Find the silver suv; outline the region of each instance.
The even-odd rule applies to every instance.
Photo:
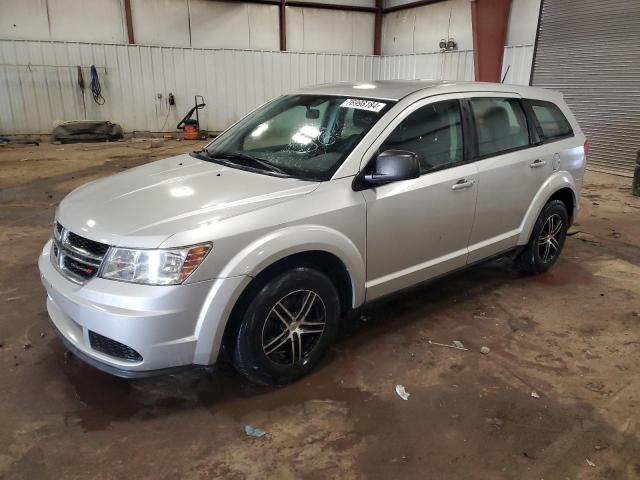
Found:
[[[52,239],[44,246],[39,262],[50,318],[61,339],[78,357],[106,372],[129,378],[164,373],[188,366],[214,364],[224,350],[239,372],[256,383],[283,384],[299,378],[317,365],[336,337],[340,320],[366,302],[496,256],[512,255],[521,269],[531,273],[544,272],[555,263],[564,245],[567,229],[576,216],[586,159],[587,141],[559,92],[501,84],[419,81],[323,84],[277,98],[246,116],[201,150],[157,161],[80,187],[67,196],[57,209]]]

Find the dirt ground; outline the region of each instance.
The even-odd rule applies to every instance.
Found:
[[[50,233],[55,206],[71,189],[90,180],[166,156],[196,148],[196,143],[154,140],[107,144],[49,145],[0,148],[0,478],[7,479],[211,479],[330,479],[640,479],[640,199],[630,195],[630,179],[588,172],[581,213],[558,264],[548,273],[537,277],[520,277],[505,260],[445,278],[370,306],[363,315],[346,324],[337,346],[316,372],[296,384],[282,388],[258,388],[244,382],[224,364],[212,372],[192,372],[170,377],[133,381],[112,378],[68,356],[49,325],[36,260]],[[261,438],[248,437],[243,430],[248,423],[269,433]],[[449,344],[457,339],[470,349],[465,351],[432,345],[429,341]],[[396,384],[403,384],[411,395],[406,402],[395,393]],[[491,347],[488,355],[478,353],[481,346]]]

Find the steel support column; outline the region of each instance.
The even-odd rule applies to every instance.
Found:
[[[132,18],[131,5],[130,0],[124,0],[124,9],[126,25],[127,29],[128,41],[129,44],[134,44],[135,42],[133,25]]]
[[[286,33],[286,9],[285,0],[280,0],[279,5],[279,31],[280,47],[280,51],[287,51]]]
[[[373,51],[374,55],[381,55],[381,44],[382,26],[383,0],[376,0],[376,5],[374,29],[374,47]]]
[[[506,37],[511,0],[471,0],[472,27],[474,51],[475,81],[500,82],[504,48]]]

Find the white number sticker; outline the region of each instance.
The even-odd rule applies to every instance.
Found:
[[[347,99],[339,106],[346,108],[351,108],[365,110],[375,112],[380,112],[387,104],[369,100],[357,99]]]

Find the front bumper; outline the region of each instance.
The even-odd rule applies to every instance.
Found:
[[[53,265],[50,258],[51,242],[47,242],[38,261],[42,282],[47,292],[47,310],[57,333],[68,348],[84,361],[108,373],[129,378],[168,373],[194,364],[207,365],[215,362],[228,313],[243,282],[242,276],[173,286],[153,286],[132,284],[95,278],[83,285],[78,285],[65,278]],[[130,360],[107,354],[92,347],[89,335],[91,331],[131,348],[140,354],[141,360]]]

